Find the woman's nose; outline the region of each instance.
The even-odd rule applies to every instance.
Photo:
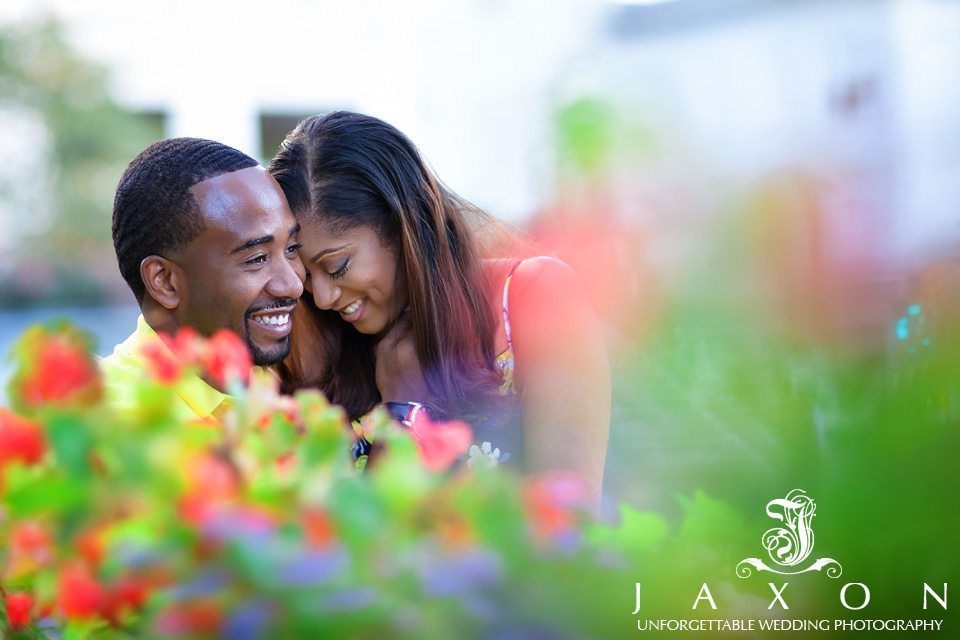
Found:
[[[323,278],[312,279],[311,285],[315,304],[319,309],[328,310],[333,308],[341,295],[341,288],[328,280]]]

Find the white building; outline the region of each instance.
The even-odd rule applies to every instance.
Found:
[[[689,184],[700,215],[725,193],[715,189],[806,162],[856,175],[858,206],[866,212],[851,233],[873,226],[884,249],[902,255],[956,241],[960,228],[960,181],[952,178],[960,162],[960,85],[950,82],[960,68],[960,2],[950,0],[638,0],[622,3],[593,0],[354,0],[345,3],[280,0],[269,5],[250,1],[177,0],[153,3],[112,0],[7,0],[0,9],[0,20],[23,20],[49,11],[61,15],[77,48],[113,69],[115,98],[132,109],[164,115],[167,135],[194,135],[222,140],[256,156],[268,157],[278,136],[304,115],[339,108],[368,112],[394,123],[417,143],[443,180],[458,192],[504,218],[522,221],[551,196],[555,174],[551,117],[559,103],[594,95],[615,104],[625,123],[643,130],[657,145],[626,160],[620,179],[649,194]]]

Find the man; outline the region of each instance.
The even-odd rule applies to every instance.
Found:
[[[159,333],[173,336],[181,327],[190,327],[206,337],[222,327],[232,330],[244,340],[256,365],[267,366],[281,362],[290,351],[291,314],[302,292],[305,273],[297,253],[299,227],[277,182],[255,160],[235,149],[213,141],[191,138],[174,138],[155,143],[132,160],[118,184],[113,213],[113,239],[120,270],[137,299],[142,311],[136,331],[101,362],[110,399],[116,407],[133,407],[135,382],[148,371],[142,347]],[[213,419],[228,396],[198,377],[184,381],[176,390],[183,405],[176,409],[183,418]]]

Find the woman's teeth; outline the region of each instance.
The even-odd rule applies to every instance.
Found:
[[[345,315],[350,315],[354,313],[358,310],[362,303],[364,299],[360,299],[349,305],[340,312]]]

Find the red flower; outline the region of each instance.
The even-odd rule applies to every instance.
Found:
[[[105,601],[105,592],[103,587],[90,573],[86,568],[79,564],[75,564],[67,567],[62,570],[59,577],[59,607],[68,619],[88,619],[97,615],[101,610]]]
[[[241,484],[237,472],[225,462],[211,454],[202,454],[187,464],[187,490],[180,503],[180,515],[189,523],[199,525],[206,521],[216,507],[220,505],[233,503],[241,493]]]
[[[158,340],[148,342],[141,347],[140,353],[149,364],[149,370],[153,378],[162,384],[172,384],[180,377],[184,364],[169,347],[166,342]]]
[[[195,330],[190,327],[181,327],[173,337],[164,334],[160,334],[166,344],[181,362],[193,364],[202,361],[206,348],[206,342]]]
[[[35,522],[28,521],[15,524],[10,533],[10,545],[12,550],[25,553],[40,553],[45,554],[50,553],[52,539],[48,531],[39,524]]]
[[[6,463],[16,460],[28,464],[35,464],[41,460],[46,450],[45,434],[39,424],[21,417],[4,408],[0,408],[0,470]]]
[[[245,343],[231,331],[222,329],[214,333],[210,340],[203,364],[205,370],[214,384],[222,389],[227,389],[230,380],[239,379],[244,385],[248,383],[252,365],[250,353]]]
[[[424,412],[420,412],[414,421],[410,429],[411,434],[419,448],[421,461],[428,470],[436,472],[442,471],[450,467],[460,455],[466,452],[472,442],[472,428],[462,421],[434,422]]]
[[[59,405],[78,404],[92,404],[99,400],[102,393],[102,386],[99,371],[87,349],[80,342],[79,338],[69,334],[50,334],[42,331],[34,337],[35,343],[27,375],[19,380],[19,391],[26,406],[35,407],[47,404]]]
[[[194,600],[175,604],[166,609],[159,614],[155,623],[155,629],[159,634],[176,637],[213,635],[219,631],[223,623],[223,611],[219,603],[209,600]]]
[[[5,596],[5,605],[9,622],[13,629],[20,629],[29,625],[31,621],[31,610],[33,606],[33,600],[32,596],[26,593],[19,592],[9,594]]]
[[[114,624],[119,624],[124,614],[130,612],[139,612],[143,607],[149,594],[147,587],[130,577],[124,577],[106,590],[101,606],[100,612],[102,617]]]

